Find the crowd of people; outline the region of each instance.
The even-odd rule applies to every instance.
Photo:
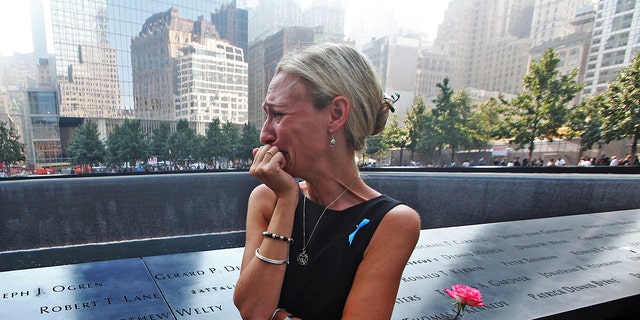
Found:
[[[465,160],[459,165],[454,160],[448,163],[443,161],[437,164],[431,161],[424,166],[429,167],[454,167],[458,166],[464,167],[485,166],[489,165],[496,166],[517,167],[521,166],[548,167],[578,166],[581,167],[604,166],[640,166],[640,161],[637,155],[634,157],[628,155],[622,160],[615,156],[609,157],[603,154],[600,158],[584,156],[580,158],[578,162],[574,164],[568,163],[566,157],[557,157],[551,158],[545,161],[541,158],[530,160],[527,158],[514,157],[511,161],[504,157],[495,157],[491,163],[488,163],[483,156],[477,162],[473,160]],[[408,165],[411,166],[423,166],[419,161],[411,160]]]

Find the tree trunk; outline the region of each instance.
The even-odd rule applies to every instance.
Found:
[[[451,159],[450,163],[456,162],[455,161],[454,157],[455,155],[455,148],[452,147],[451,150]]]
[[[531,140],[529,146],[529,153],[528,155],[530,163],[533,159],[532,160],[534,148],[534,140]]]
[[[635,134],[633,138],[632,144],[631,147],[631,154],[632,158],[631,160],[632,162],[635,157],[637,152],[638,143],[639,137],[640,139],[640,134]]]

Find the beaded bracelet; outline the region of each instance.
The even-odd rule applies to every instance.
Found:
[[[259,248],[257,248],[255,252],[255,256],[259,259],[263,261],[271,264],[280,265],[285,264],[289,264],[289,262],[288,258],[285,260],[277,260],[268,258],[264,256],[259,253]]]
[[[263,234],[265,237],[269,237],[275,239],[277,239],[288,242],[289,243],[293,243],[295,239],[281,235],[275,233],[267,232],[269,231],[264,231]]]

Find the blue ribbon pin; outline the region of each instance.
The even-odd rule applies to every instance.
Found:
[[[351,245],[353,240],[358,230],[367,225],[370,221],[369,219],[364,219],[356,226],[356,230],[351,233],[348,238],[349,244],[350,247]]]

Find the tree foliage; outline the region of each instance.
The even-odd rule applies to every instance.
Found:
[[[158,127],[154,129],[151,141],[151,151],[152,155],[161,157],[166,159],[169,155],[169,147],[168,143],[171,134],[169,122],[161,122]]]
[[[107,140],[107,147],[113,164],[120,165],[124,164],[128,162],[130,166],[135,166],[137,161],[145,161],[150,157],[151,146],[150,142],[146,139],[146,134],[141,130],[140,120],[135,120],[125,119],[123,124],[118,126],[112,131]]]
[[[372,136],[368,136],[365,140],[365,154],[370,158],[377,158],[378,163],[381,156],[388,151],[388,147],[385,142],[385,140],[382,134]],[[366,161],[366,159],[362,159]]]
[[[420,96],[412,106],[404,121],[405,127],[405,131],[399,131],[398,135],[395,139],[398,141],[403,141],[406,146],[411,152],[411,156],[413,159],[415,153],[432,153],[436,148],[436,144],[434,140],[432,124],[433,122],[433,117],[430,109],[427,109],[423,98]],[[401,136],[406,134],[406,137]],[[397,146],[392,144],[392,146],[399,147]]]
[[[5,123],[0,121],[0,162],[9,163],[25,160],[24,151],[24,147],[19,141],[19,136],[15,133],[13,129],[7,127]]]
[[[205,138],[203,142],[203,156],[207,161],[211,161],[214,167],[219,167],[218,161],[219,157],[223,156],[223,146],[222,146],[224,138],[222,132],[221,125],[221,121],[217,118],[208,124],[205,135]]]
[[[600,117],[602,121],[601,128],[602,137],[606,143],[616,140],[620,140],[626,138],[632,138],[631,151],[632,156],[637,153],[638,141],[640,138],[640,53],[637,53],[630,65],[622,69],[615,80],[610,83],[607,93],[609,103],[603,104],[600,110]]]
[[[601,138],[602,140],[601,130],[602,120],[600,117],[599,110],[605,108],[607,97],[603,94],[599,94],[586,98],[586,99],[572,109],[569,115],[567,125],[567,138],[580,137],[580,156],[583,152],[592,148],[594,144],[602,145]]]
[[[105,145],[100,138],[96,123],[92,121],[88,120],[74,131],[73,137],[68,146],[68,151],[72,164],[87,165],[96,165],[105,162],[108,154]]]
[[[465,90],[455,91],[449,87],[449,79],[445,78],[442,83],[436,85],[441,91],[433,101],[436,106],[432,111],[431,133],[434,139],[434,144],[436,148],[440,152],[447,148],[451,149],[451,159],[455,159],[455,153],[457,150],[479,146],[487,141],[478,131],[478,126],[471,115],[471,102],[469,97]]]
[[[261,145],[260,138],[260,131],[253,124],[249,123],[244,123],[242,132],[238,146],[238,157],[245,163],[249,160],[253,158],[253,149]]]
[[[567,121],[568,109],[568,104],[582,88],[582,84],[576,84],[577,68],[567,75],[561,75],[557,68],[560,60],[555,52],[550,47],[540,59],[531,63],[529,71],[523,78],[523,91],[515,98],[508,102],[510,107],[507,111],[509,130],[511,137],[511,142],[521,149],[528,147],[530,159],[533,154],[535,139],[546,139],[551,141],[562,136],[559,130]]]
[[[222,155],[229,160],[235,163],[235,160],[238,158],[240,149],[239,144],[240,134],[237,126],[230,122],[225,122],[222,127],[222,142],[221,140]]]
[[[471,113],[472,121],[477,128],[478,133],[484,141],[502,139],[510,136],[509,128],[505,119],[505,115],[508,109],[508,102],[501,95],[497,98],[491,98],[487,101],[479,105],[475,111]]]
[[[176,131],[169,136],[168,145],[170,152],[170,157],[173,161],[189,163],[189,161],[198,159],[200,142],[194,129],[189,127],[189,124],[186,120],[182,119],[177,122]]]
[[[400,148],[400,156],[399,163],[402,164],[403,150],[407,147],[408,141],[408,129],[400,127],[397,120],[397,116],[394,114],[389,122],[383,130],[384,131],[380,135],[382,139],[377,144],[375,140],[370,142],[373,146],[367,146],[368,150],[367,151],[368,154],[373,154],[377,153],[374,148],[380,149],[378,152],[382,151],[389,148]]]

